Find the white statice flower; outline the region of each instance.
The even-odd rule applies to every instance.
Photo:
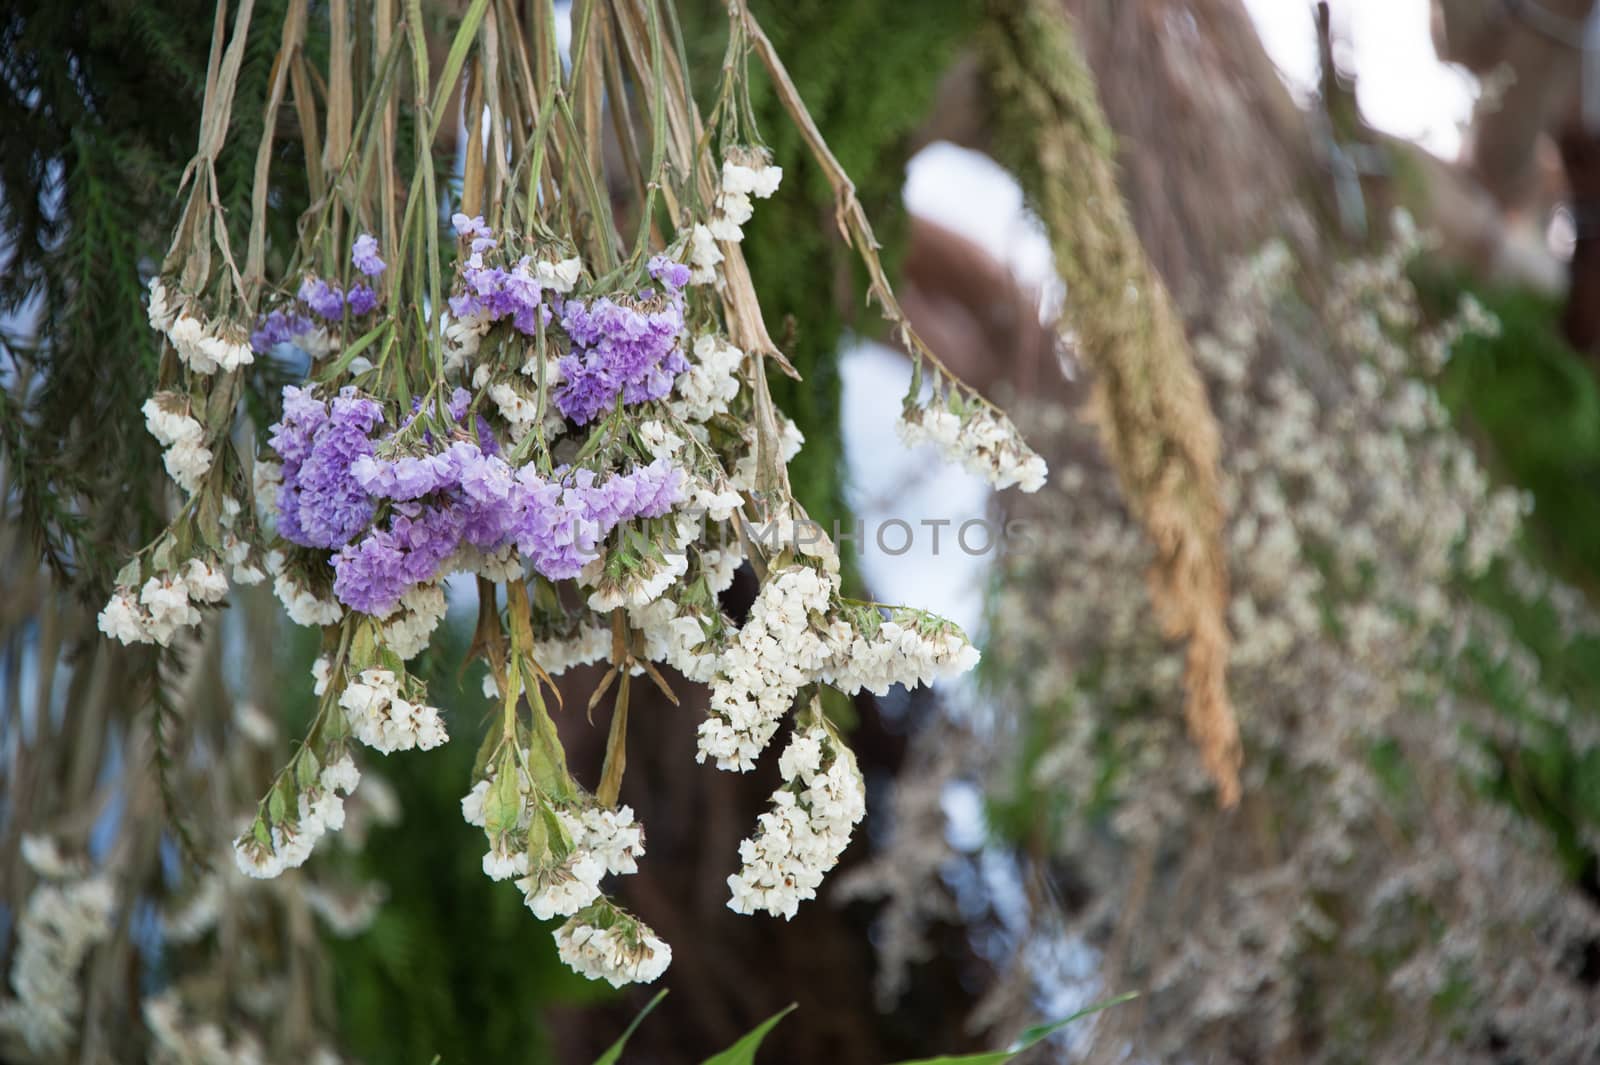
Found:
[[[749,196],[745,194],[724,192],[719,195],[716,202],[716,210],[709,221],[707,227],[711,235],[718,240],[733,243],[743,242],[743,226],[753,215],[753,206]]]
[[[293,622],[306,627],[318,627],[335,624],[343,617],[344,609],[336,599],[319,597],[290,574],[285,564],[285,557],[280,550],[269,551],[266,560],[268,572],[274,576],[274,592]]]
[[[346,686],[339,699],[356,739],[382,753],[414,749],[431,750],[449,739],[436,708],[407,700],[402,695],[398,678],[391,670],[365,669]]]
[[[461,811],[464,821],[468,824],[481,828],[485,827],[486,821],[484,808],[491,782],[486,779],[476,782],[469,793],[460,800]]]
[[[223,372],[231,372],[254,362],[254,354],[246,338],[236,329],[225,329],[202,338],[198,344],[207,361]]]
[[[671,963],[671,948],[642,922],[617,914],[605,928],[589,922],[594,919],[575,915],[555,933],[559,958],[576,972],[593,980],[605,980],[616,988],[627,984],[654,982]]]
[[[937,447],[946,461],[964,466],[968,471],[984,478],[997,490],[1016,485],[1029,494],[1045,486],[1048,471],[1044,460],[1029,447],[1009,421],[987,406],[968,413],[964,418],[947,409],[913,407],[906,411],[897,425],[897,432],[909,448],[928,442]]]
[[[402,594],[399,609],[383,622],[381,632],[384,645],[403,660],[412,658],[428,645],[431,636],[447,612],[448,606],[445,591],[439,582],[411,586]]]
[[[769,574],[739,634],[722,655],[711,692],[709,716],[699,726],[697,762],[714,759],[719,768],[744,772],[754,768],[755,761],[772,737],[801,687],[817,680],[829,660],[827,646],[812,621],[812,615],[826,615],[836,588],[829,577],[808,566],[791,566]]]
[[[675,414],[683,421],[701,423],[726,410],[741,389],[738,373],[745,359],[745,353],[716,334],[704,334],[695,339],[689,369],[678,376],[674,385],[676,398],[671,405]]]
[[[166,334],[181,362],[196,372],[209,375],[215,373],[218,365],[203,348],[202,343],[208,335],[204,325],[186,310],[182,310],[177,315],[168,329]]]
[[[326,693],[331,677],[332,664],[328,655],[324,654],[318,656],[314,661],[310,670],[314,683],[313,691],[315,696],[321,696]]]
[[[709,645],[701,615],[694,612],[680,612],[679,606],[669,598],[661,598],[646,606],[630,611],[630,626],[643,636],[645,658],[649,661],[666,663],[693,683],[709,683],[716,674],[719,662],[719,648]]]
[[[515,882],[523,891],[526,905],[539,920],[547,920],[557,916],[570,916],[595,902],[601,895],[599,884],[606,874],[606,864],[600,857],[581,847],[576,847],[561,861],[533,872]]]
[[[259,583],[265,579],[265,572],[255,564],[255,550],[252,543],[242,538],[235,530],[244,505],[232,495],[224,495],[219,522],[224,531],[222,563],[229,568],[232,580],[238,584],[247,586]]]
[[[535,262],[535,273],[540,285],[563,295],[569,294],[574,288],[581,275],[582,263],[578,257],[570,257],[556,262],[542,260]]]
[[[813,898],[824,877],[835,865],[848,844],[852,829],[865,815],[865,788],[853,754],[820,724],[795,733],[778,763],[785,782],[773,795],[771,809],[760,816],[756,834],[740,843],[741,870],[728,878],[731,910],[746,914],[762,911],[792,920],[801,902]]]
[[[148,430],[165,448],[164,463],[169,475],[190,495],[198,488],[200,481],[213,465],[213,452],[203,444],[204,430],[200,423],[187,412],[188,399],[174,393],[164,392],[147,399],[142,408]]]
[[[512,442],[519,442],[534,428],[539,419],[538,403],[535,399],[524,395],[508,382],[503,381],[489,386],[488,395],[495,404],[501,416],[507,421]]]
[[[701,550],[700,555],[701,568],[712,594],[720,594],[731,586],[744,559],[736,541],[716,550]]]
[[[166,335],[171,326],[176,314],[176,309],[161,278],[157,276],[150,279],[149,286],[149,301],[147,307],[147,317],[150,328],[159,334]]]
[[[884,621],[869,633],[842,619],[835,619],[825,636],[831,654],[825,674],[826,681],[848,695],[865,690],[882,697],[896,684],[911,688],[957,677],[977,666],[980,654],[956,625],[932,619],[927,623]]]
[[[724,257],[711,230],[705,224],[697,223],[692,227],[689,244],[689,264],[691,268],[691,284],[710,284],[716,280],[716,267],[724,261]]]
[[[458,373],[469,359],[477,355],[483,338],[493,324],[488,312],[484,311],[458,318],[447,311],[441,317],[446,372],[452,374]]]
[[[184,629],[198,625],[201,620],[200,611],[191,603],[189,588],[186,581],[172,573],[149,578],[141,588],[139,601],[143,609],[146,630],[152,641],[167,647],[178,633]]]
[[[508,543],[492,552],[486,552],[471,545],[463,545],[450,568],[468,571],[497,583],[519,580],[525,576],[523,559],[514,546]]]
[[[637,872],[636,859],[645,854],[643,829],[636,820],[631,807],[625,805],[613,810],[599,806],[589,806],[577,811],[561,810],[556,813],[577,848],[587,852],[601,863],[607,873],[614,875],[629,875]]]
[[[776,193],[783,176],[782,168],[767,163],[763,160],[757,160],[757,166],[744,165],[725,159],[722,170],[722,191],[752,196],[762,199],[769,198]]]
[[[351,794],[359,783],[360,775],[350,755],[346,753],[336,760],[322,767],[313,786],[298,792],[295,821],[270,825],[271,845],[266,847],[255,835],[253,823],[234,841],[233,850],[237,868],[248,877],[262,879],[278,877],[286,870],[303,865],[325,834],[343,827],[345,819],[344,796]]]
[[[550,676],[557,676],[571,669],[609,659],[613,648],[612,634],[608,625],[592,621],[583,621],[571,637],[543,640],[535,639],[532,656]]]
[[[649,419],[638,424],[636,430],[642,443],[652,460],[661,459],[671,459],[684,447],[683,437],[672,431],[660,419]]]
[[[781,168],[768,165],[760,159],[754,167],[730,160],[724,161],[721,182],[712,213],[707,225],[710,235],[719,240],[735,243],[742,241],[744,224],[753,216],[752,198],[768,198],[776,192],[782,176]]]
[[[529,872],[529,856],[526,850],[514,850],[515,844],[509,835],[501,835],[482,858],[482,868],[485,875],[491,880],[498,881],[527,876]]]
[[[42,878],[57,880],[80,877],[85,873],[82,863],[63,854],[56,840],[50,836],[28,833],[24,833],[20,838],[19,851],[24,862],[31,870]]]
[[[102,876],[64,882],[42,881],[34,888],[17,919],[14,930],[10,984],[16,998],[0,1002],[0,1044],[17,1043],[33,1061],[65,1060],[79,1034],[84,995],[79,973],[90,950],[111,936],[116,897],[111,879]]]
[[[188,560],[182,571],[183,579],[189,598],[196,601],[211,603],[219,602],[226,597],[229,586],[225,574],[218,568],[197,558]]]
[[[98,629],[108,637],[126,644],[154,642],[155,637],[150,625],[150,617],[140,606],[138,601],[129,589],[118,589],[98,615]]]
[[[269,530],[276,528],[277,503],[282,484],[282,467],[279,462],[258,458],[252,465],[252,495],[256,508],[256,518],[263,528]]]
[[[211,450],[195,442],[180,441],[164,453],[164,465],[171,478],[187,493],[192,494],[197,491],[204,476],[211,468],[214,456]]]
[[[141,409],[145,417],[147,430],[164,447],[170,447],[182,441],[199,442],[203,436],[203,426],[186,411],[187,399],[175,393],[163,392],[155,395],[146,400]]]

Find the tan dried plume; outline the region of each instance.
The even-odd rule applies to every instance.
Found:
[[[1189,730],[1225,807],[1237,802],[1242,757],[1238,726],[1225,684],[1230,638],[1225,624],[1228,584],[1222,536],[1224,512],[1219,489],[1219,434],[1177,310],[1145,254],[1117,185],[1112,138],[1069,19],[1059,6],[1043,0],[992,0],[981,49],[995,126],[992,149],[1017,176],[1050,237],[1078,347],[1093,375],[1091,414],[1132,509],[1158,549],[1151,575],[1152,593],[1166,635],[1187,640],[1185,713]]]

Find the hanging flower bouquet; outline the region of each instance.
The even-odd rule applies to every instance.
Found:
[[[241,870],[265,878],[304,863],[360,781],[357,750],[427,750],[447,741],[447,718],[406,668],[444,616],[449,578],[474,575],[480,614],[470,654],[488,663],[485,693],[500,709],[483,740],[461,812],[486,835],[485,875],[514,882],[537,917],[567,917],[555,936],[563,959],[580,973],[614,983],[654,980],[668,965],[671,948],[601,891],[604,878],[635,872],[646,838],[631,809],[618,805],[631,684],[643,677],[675,699],[659,666],[710,687],[709,712],[699,726],[699,760],[748,772],[798,705],[779,763],[783,780],[728,880],[733,910],[792,916],[837,860],[865,809],[861,778],[850,750],[819,708],[818,687],[880,691],[964,672],[978,655],[957,626],[921,611],[851,601],[841,595],[836,553],[791,495],[786,467],[802,440],[768,394],[768,368],[794,373],[768,336],[740,248],[743,225],[781,183],[753,125],[745,61],[757,54],[836,192],[839,224],[867,265],[872,293],[918,367],[903,427],[1005,485],[1039,488],[1045,471],[1003,414],[950,376],[909,328],[885,280],[862,209],[743,0],[729,3],[729,47],[713,108],[695,109],[673,5],[655,0],[576,5],[569,60],[558,50],[555,7],[483,0],[469,4],[442,64],[430,64],[420,0],[329,3],[333,61],[313,93],[304,0],[290,3],[264,118],[246,255],[237,266],[215,172],[253,9],[243,0],[230,23],[220,2],[197,154],[184,179],[188,198],[166,262],[149,282],[149,325],[165,338],[159,390],[143,408],[182,500],[168,529],[125,566],[99,625],[123,643],[173,644],[239,585],[269,580],[291,619],[324,632],[313,681],[320,704],[307,735],[233,845]],[[596,661],[610,666],[588,703],[614,698],[604,765],[592,792],[570,774],[550,711],[555,674]],[[266,247],[278,110],[292,95],[313,198],[293,249]],[[434,144],[442,124],[466,116],[458,198],[435,171]],[[723,613],[718,598],[744,563],[760,578],[760,594],[742,626]]]

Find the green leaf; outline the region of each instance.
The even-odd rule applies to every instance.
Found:
[[[318,784],[321,767],[318,758],[310,748],[306,747],[302,749],[296,761],[295,770],[296,782],[301,790],[310,790]]]
[[[703,1062],[702,1065],[753,1065],[755,1053],[768,1033],[783,1017],[796,1008],[796,1004],[792,1003],[766,1020],[727,1049]]]
[[[484,805],[485,831],[492,839],[514,830],[519,820],[521,801],[515,764],[510,758],[502,759],[495,778],[488,791]]]
[[[628,1040],[643,1020],[662,1000],[668,994],[667,990],[663,989],[654,996],[635,1017],[617,1041],[595,1061],[593,1065],[616,1065]]]
[[[1009,1049],[961,1056],[946,1056],[903,1062],[897,1065],[1002,1065],[1070,1024],[1094,1013],[1137,997],[1138,992],[1129,992],[1106,1001],[1089,1007],[1061,1020],[1049,1024],[1032,1027],[1024,1031]]]
[[[330,382],[346,371],[357,356],[391,328],[392,322],[386,319],[352,343],[330,366],[317,375],[316,380],[322,383]]]

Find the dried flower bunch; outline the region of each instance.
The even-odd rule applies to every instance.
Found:
[[[994,697],[1019,716],[1012,745],[986,743],[976,756],[1027,796],[1050,796],[1066,814],[1053,826],[1049,853],[1082,873],[1080,904],[1069,913],[1045,903],[1019,942],[1035,953],[1020,964],[1094,948],[1099,980],[1136,980],[1153,989],[1145,1015],[1103,1033],[1103,1047],[1131,1045],[1149,1059],[1264,1057],[1291,1045],[1296,1061],[1348,1061],[1353,1039],[1367,1061],[1493,1061],[1511,1051],[1535,1061],[1591,1061],[1596,1038],[1595,988],[1570,965],[1600,929],[1592,906],[1564,874],[1547,833],[1490,797],[1501,752],[1521,752],[1538,733],[1560,736],[1565,749],[1592,753],[1600,738],[1518,628],[1472,592],[1489,580],[1513,603],[1547,603],[1565,639],[1590,640],[1600,624],[1581,596],[1523,558],[1517,544],[1529,498],[1494,483],[1441,404],[1434,380],[1462,335],[1494,332],[1500,324],[1468,296],[1451,319],[1429,324],[1406,272],[1421,240],[1402,217],[1382,254],[1338,264],[1325,291],[1308,282],[1288,247],[1274,243],[1240,269],[1195,349],[1226,440],[1227,541],[1236,582],[1228,619],[1234,636],[1229,670],[1247,751],[1241,817],[1218,813],[1202,800],[1208,783],[1170,709],[1182,702],[1182,663],[1160,636],[1141,577],[1150,563],[1105,469],[1085,459],[1084,427],[1063,418],[1050,434],[1063,455],[1057,481],[1072,503],[1042,535],[1006,559],[1009,577],[993,609]],[[928,904],[898,887],[888,858],[875,879],[917,913]]]
[[[970,669],[978,655],[956,625],[912,608],[887,608],[842,597],[835,548],[815,535],[789,488],[786,466],[803,441],[768,394],[768,367],[794,373],[768,336],[739,245],[756,200],[775,194],[783,176],[761,147],[747,94],[747,55],[758,54],[837,192],[841,230],[864,257],[875,297],[919,366],[905,421],[999,485],[1038,489],[1045,470],[1003,414],[954,379],[911,332],[881,273],[870,228],[766,39],[742,3],[730,3],[730,43],[714,106],[703,118],[692,102],[672,4],[645,0],[578,10],[568,62],[556,46],[556,9],[477,0],[468,6],[440,69],[428,60],[420,1],[332,11],[335,47],[324,96],[305,95],[304,4],[290,4],[256,172],[255,210],[241,269],[215,194],[214,160],[225,136],[252,5],[246,0],[231,20],[220,4],[199,150],[187,176],[188,201],[165,263],[149,283],[149,324],[166,340],[158,390],[143,407],[180,497],[171,526],[123,568],[99,626],[123,643],[182,641],[238,585],[267,580],[294,622],[323,629],[315,721],[233,845],[239,869],[260,878],[300,865],[344,821],[344,799],[360,785],[359,750],[427,750],[448,741],[452,718],[406,670],[445,614],[449,580],[475,579],[480,617],[470,653],[488,665],[484,694],[500,708],[482,742],[461,812],[486,835],[485,875],[514,881],[536,916],[569,918],[556,934],[561,957],[578,972],[614,983],[654,980],[668,965],[671,948],[602,892],[603,879],[635,872],[646,838],[631,808],[619,805],[630,687],[640,677],[673,695],[659,666],[710,686],[710,711],[699,727],[699,760],[748,772],[798,705],[780,765],[783,781],[729,878],[732,909],[792,916],[836,862],[865,806],[854,756],[820,709],[817,692],[919,684]],[[599,661],[610,666],[588,704],[615,697],[604,765],[592,791],[571,774],[547,703],[562,670]],[[269,248],[264,235],[277,113],[291,84],[314,195],[294,248]],[[459,102],[466,120],[458,197],[435,170],[433,142]],[[760,578],[759,597],[742,626],[723,613],[718,598],[744,563]],[[612,88],[621,162],[601,151],[602,83]]]

